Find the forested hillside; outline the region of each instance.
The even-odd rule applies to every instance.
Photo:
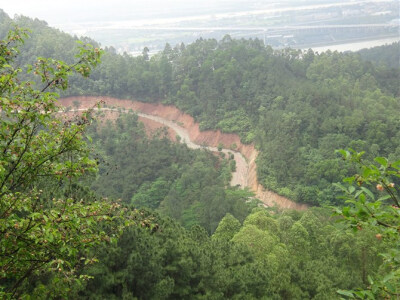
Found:
[[[151,211],[142,211],[156,226],[151,230],[139,227],[126,230],[117,245],[107,246],[98,250],[99,263],[88,270],[88,274],[95,277],[77,297],[96,299],[112,299],[137,297],[144,299],[190,299],[194,297],[217,298],[257,299],[266,296],[278,299],[336,298],[336,290],[362,286],[368,283],[367,277],[383,263],[378,254],[389,246],[381,243],[368,228],[358,235],[333,226],[335,222],[329,210],[314,210],[306,212],[286,212],[278,215],[272,210],[268,212],[263,208],[255,208],[257,203],[248,202],[250,193],[232,188],[226,188],[229,181],[229,162],[201,150],[191,151],[184,145],[172,143],[161,132],[148,139],[136,117],[128,114],[116,120],[115,124],[110,123],[91,127],[89,133],[93,140],[96,158],[101,168],[91,187],[100,195],[121,198],[130,207],[144,207],[154,209],[160,216]]]
[[[235,40],[227,36],[221,41],[201,39],[190,45],[166,46],[164,51],[149,58],[146,50],[140,58],[116,54],[112,48],[102,51],[96,42],[86,39],[77,46],[77,39],[47,26],[45,22],[18,16],[13,21],[31,30],[30,39],[23,29],[13,29],[12,20],[0,10],[0,298],[15,299],[338,299],[342,297],[365,299],[397,299],[400,294],[400,181],[400,114],[399,69],[364,60],[360,54],[316,53],[288,49],[276,51],[257,40]],[[331,207],[312,207],[304,212],[261,207],[249,191],[229,186],[232,166],[230,157],[203,150],[192,151],[185,145],[169,141],[167,131],[147,132],[134,113],[123,113],[117,118],[92,109],[75,115],[56,106],[57,95],[106,95],[174,105],[194,116],[201,126],[239,134],[244,143],[254,143],[260,152],[257,163],[259,179],[265,187],[300,202]]]
[[[382,250],[383,244],[376,239],[372,232],[364,231],[359,234],[343,233],[341,229],[335,228],[326,211],[312,210],[305,213],[288,212],[282,215],[271,215],[261,208],[248,216],[242,224],[229,213],[221,222],[215,232],[210,238],[202,227],[195,226],[186,231],[172,220],[158,217],[155,219],[161,230],[154,233],[141,228],[134,228],[125,232],[116,246],[102,248],[99,253],[100,263],[90,268],[89,273],[95,277],[79,295],[84,299],[159,299],[339,299],[336,289],[347,289],[368,284],[368,277],[381,262],[378,252]]]
[[[394,157],[400,157],[399,80],[400,69],[396,66],[396,44],[383,47],[389,55],[384,55],[386,61],[395,60],[389,67],[363,60],[372,49],[362,55],[349,53],[344,54],[328,52],[320,54],[287,49],[278,51],[264,46],[260,40],[234,40],[227,36],[222,40],[200,40],[188,46],[178,45],[172,48],[168,43],[163,52],[148,58],[146,51],[142,56],[134,58],[127,55],[119,55],[111,48],[106,50],[101,66],[94,71],[90,79],[82,80],[75,76],[70,80],[71,88],[63,95],[104,95],[173,104],[195,117],[203,129],[218,128],[225,132],[239,133],[243,142],[249,143],[253,142],[260,151],[257,167],[259,181],[267,188],[296,201],[316,205],[327,203],[337,203],[337,194],[330,184],[351,173],[334,154],[335,149],[350,147],[358,151],[367,151],[369,159],[378,155]],[[73,38],[48,27],[43,22],[19,16],[15,22],[32,29],[32,37],[27,43],[21,62],[26,63],[35,55],[54,56],[71,61],[75,43]],[[3,15],[2,31],[6,30],[9,19]]]
[[[400,41],[389,45],[380,46],[369,49],[363,49],[358,52],[364,60],[370,61],[374,63],[384,65],[390,68],[400,68],[399,52],[400,54]]]

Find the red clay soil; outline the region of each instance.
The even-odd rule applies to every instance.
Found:
[[[79,109],[92,107],[100,101],[103,101],[107,107],[119,107],[159,117],[169,121],[173,121],[186,129],[192,142],[201,145],[216,147],[220,144],[225,148],[232,148],[232,145],[236,144],[236,150],[240,152],[246,159],[248,164],[247,174],[240,174],[247,177],[247,185],[251,190],[255,192],[257,198],[268,206],[272,206],[277,205],[281,208],[287,208],[299,210],[304,210],[308,208],[307,205],[296,203],[289,199],[279,195],[271,191],[266,190],[258,183],[256,173],[256,160],[258,153],[253,144],[248,145],[242,144],[238,135],[223,133],[219,130],[213,131],[209,130],[205,131],[200,131],[199,126],[190,115],[184,113],[175,107],[158,104],[147,103],[125,99],[119,99],[108,97],[93,97],[79,96],[59,99],[61,106],[75,108],[76,101],[80,102]],[[148,131],[152,131],[165,125],[143,117],[138,117],[142,121]],[[169,131],[169,136],[174,140],[176,139],[173,131]]]

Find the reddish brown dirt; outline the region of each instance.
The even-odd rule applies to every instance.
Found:
[[[167,135],[169,139],[175,142],[177,140],[176,133],[173,129],[170,128],[165,125],[158,122],[142,116],[138,116],[138,120],[143,123],[147,136],[151,136],[155,134],[162,129],[167,129]],[[100,123],[104,123],[108,120],[114,121],[122,114],[117,111],[102,111],[101,118],[99,118]],[[80,115],[84,111],[83,106],[78,109],[73,108],[67,112],[63,112],[63,115],[67,117],[64,119],[70,119],[77,115]]]
[[[249,167],[240,175],[246,177],[247,186],[255,192],[257,198],[268,206],[272,206],[277,205],[281,208],[287,208],[299,210],[303,210],[307,209],[307,205],[297,203],[290,200],[271,191],[266,190],[258,183],[256,173],[256,160],[258,153],[253,144],[249,145],[242,144],[238,135],[234,134],[226,134],[218,130],[214,131],[209,130],[205,131],[200,131],[199,126],[190,115],[184,113],[175,107],[158,104],[146,103],[124,99],[119,99],[108,97],[91,97],[81,96],[77,97],[69,97],[58,100],[62,106],[74,108],[74,101],[80,101],[80,108],[88,108],[93,106],[100,101],[103,101],[107,107],[119,107],[143,113],[145,114],[159,117],[168,121],[173,121],[186,129],[192,142],[199,145],[205,145],[215,147],[221,144],[226,148],[231,148],[233,144],[236,144],[236,150],[240,152],[246,159]],[[166,125],[143,117],[138,118],[143,122],[147,130],[151,132]],[[175,139],[174,131],[170,130],[168,135],[173,139]]]

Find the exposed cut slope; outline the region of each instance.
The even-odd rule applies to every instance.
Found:
[[[269,206],[277,205],[282,208],[290,208],[300,210],[306,209],[307,205],[296,203],[271,191],[266,190],[258,183],[256,173],[256,165],[255,161],[258,153],[253,144],[245,145],[241,143],[238,135],[234,134],[228,134],[218,131],[200,131],[199,126],[191,116],[182,112],[174,106],[168,106],[160,104],[144,103],[143,102],[107,97],[92,97],[81,96],[59,99],[62,106],[74,108],[76,101],[80,101],[79,109],[87,108],[91,107],[100,101],[103,101],[107,107],[112,107],[130,109],[138,113],[141,121],[145,124],[146,128],[155,129],[159,123],[159,127],[167,126],[175,131],[190,148],[199,148],[205,146],[211,150],[216,151],[219,144],[223,144],[225,153],[234,153],[237,169],[233,176],[231,184],[235,185],[237,184],[248,187],[256,193],[256,197],[260,199],[263,203]],[[236,149],[239,153],[231,150],[234,144]]]

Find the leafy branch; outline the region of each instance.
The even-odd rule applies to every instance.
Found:
[[[362,158],[363,153],[358,153],[351,149],[349,150],[338,150],[337,152],[341,154],[344,160],[348,161],[356,165],[359,173],[343,180],[347,184],[341,184],[337,183],[334,185],[344,193],[343,197],[349,205],[341,208],[335,208],[335,214],[342,217],[341,221],[345,221],[354,231],[370,228],[375,231],[377,239],[385,242],[388,248],[386,252],[380,254],[383,259],[383,263],[380,268],[376,272],[376,278],[368,277],[369,285],[366,289],[353,290],[351,291],[339,290],[338,293],[348,298],[371,299],[383,298],[388,299],[400,296],[400,218],[399,191],[398,187],[400,175],[400,160],[392,162],[383,157],[377,157],[374,159],[375,163],[365,163]]]

